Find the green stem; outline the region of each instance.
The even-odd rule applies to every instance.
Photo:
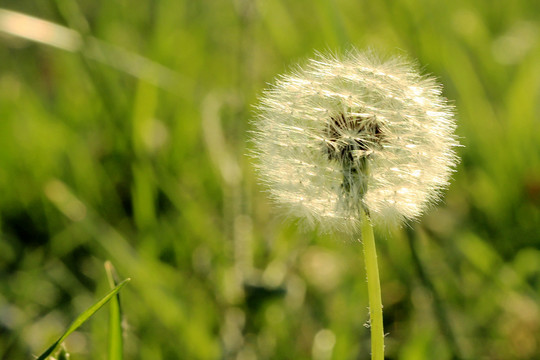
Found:
[[[383,320],[382,310],[381,291],[378,267],[376,249],[371,221],[368,215],[362,209],[362,223],[361,230],[368,288],[371,336],[371,355],[372,360],[384,360],[384,343]]]

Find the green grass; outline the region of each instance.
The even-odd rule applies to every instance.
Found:
[[[109,309],[109,321],[108,360],[123,360],[123,327],[122,329],[123,316],[121,309],[120,294],[116,293],[113,300],[110,302]],[[110,286],[113,290],[117,285],[116,276],[114,268],[110,262],[106,262],[105,265],[107,273],[107,278]]]
[[[117,297],[119,290],[131,279],[126,279],[116,286],[101,299],[90,307],[77,317],[63,334],[44,352],[36,360],[46,360],[66,339],[70,335],[92,316],[102,307],[114,297]],[[120,323],[120,319],[118,305],[117,301],[112,301],[110,318],[111,316],[111,323],[117,325],[109,330],[115,330],[115,331],[111,331],[111,340],[109,348],[116,351],[108,355],[110,359],[122,359],[121,350],[121,342],[116,333],[116,327]]]
[[[459,354],[469,359],[532,359],[540,357],[540,107],[540,2],[529,0],[493,2],[403,0],[395,1],[153,1],[47,1],[7,0],[0,7],[63,25],[84,34],[80,47],[69,51],[0,33],[0,359],[30,359],[55,341],[73,320],[111,287],[101,265],[108,259],[120,276],[134,279],[122,292],[122,312],[125,318],[124,357],[128,359],[369,359],[369,339],[366,284],[360,245],[297,230],[297,226],[282,222],[257,182],[248,153],[247,133],[257,97],[272,77],[317,51],[370,47],[385,54],[409,54],[445,85],[445,94],[457,106],[462,161],[442,204],[435,207],[407,232],[405,228],[376,232],[384,309],[386,356],[390,359],[453,359]],[[109,311],[99,311],[66,339],[65,346],[73,359],[101,359],[109,355]]]

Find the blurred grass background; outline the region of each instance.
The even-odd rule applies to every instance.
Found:
[[[103,263],[110,259],[121,276],[134,279],[121,293],[125,322],[126,359],[369,359],[369,339],[366,285],[360,245],[299,230],[276,215],[256,179],[248,153],[248,132],[257,96],[274,76],[317,51],[370,47],[384,54],[409,54],[445,85],[445,94],[457,106],[462,161],[443,202],[410,227],[377,233],[381,271],[388,359],[539,359],[540,349],[540,2],[532,0],[500,1],[427,1],[279,0],[163,1],[3,0],[0,9],[0,359],[30,359],[54,341],[78,314],[108,291]],[[107,312],[103,309],[65,342],[74,359],[101,359],[107,352]],[[18,15],[23,14],[50,22],[45,24]]]

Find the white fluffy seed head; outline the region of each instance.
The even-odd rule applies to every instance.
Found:
[[[360,223],[359,209],[365,209],[376,223],[393,223],[416,218],[432,203],[439,199],[458,160],[453,149],[459,145],[456,137],[453,109],[441,95],[441,86],[431,77],[422,76],[414,65],[400,58],[380,62],[374,54],[351,51],[341,58],[319,55],[290,74],[281,76],[262,96],[252,138],[258,160],[257,167],[273,198],[291,213],[323,231],[334,230],[354,231]]]

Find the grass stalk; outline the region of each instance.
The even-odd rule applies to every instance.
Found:
[[[109,327],[108,356],[108,360],[123,360],[123,345],[122,316],[119,293],[118,292],[112,300],[109,303],[110,312],[109,317]],[[110,261],[105,261],[105,267],[108,281],[112,290],[117,286],[116,277],[116,272],[114,267]]]

